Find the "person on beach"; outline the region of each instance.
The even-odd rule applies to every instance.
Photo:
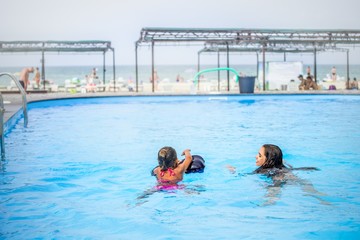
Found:
[[[154,76],[151,75],[149,79],[151,84],[152,83],[153,83],[155,91],[156,90],[157,90],[158,85],[160,77],[159,79],[159,77],[156,68],[154,71],[154,75],[153,73]]]
[[[37,66],[35,69],[34,80],[36,84],[37,88],[41,87],[40,86],[40,74],[39,69]]]
[[[302,77],[304,76],[300,74],[298,77],[298,78],[300,81],[299,90],[305,90],[306,80]]]
[[[336,81],[337,77],[336,69],[334,65],[331,70],[332,81]]]
[[[307,76],[311,76],[311,69],[309,65],[307,68]]]
[[[177,154],[174,148],[166,146],[160,149],[158,153],[158,166],[152,170],[152,174],[156,177],[159,185],[164,186],[168,186],[175,185],[179,182],[183,180],[183,176],[185,172],[191,163],[192,161],[192,156],[189,149],[185,149],[182,153],[185,157],[185,159],[181,164],[177,157]]]
[[[350,89],[356,90],[360,89],[358,87],[358,83],[356,77],[354,77],[353,80],[350,85]]]
[[[96,68],[93,68],[91,74],[90,73],[90,78],[92,78],[92,80],[98,79],[97,72]]]
[[[27,87],[29,83],[29,74],[34,72],[34,68],[33,67],[29,67],[27,68],[23,68],[20,74],[20,78],[19,79],[20,83],[26,92],[27,88]]]
[[[304,89],[306,90],[310,90],[310,89],[314,90],[318,90],[318,86],[315,81],[314,82],[311,76],[307,76],[305,83],[305,85]]]
[[[177,74],[176,80],[177,84],[179,82],[184,82],[184,78],[179,74]]]
[[[86,86],[85,88],[86,92],[91,92],[95,93],[96,91],[96,83],[95,85],[93,77],[89,77],[88,75],[85,76],[86,82]]]

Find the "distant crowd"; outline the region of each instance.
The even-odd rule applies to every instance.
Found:
[[[319,90],[319,86],[317,84],[315,80],[314,82],[314,77],[315,76],[311,75],[311,70],[309,66],[307,68],[307,74],[306,78],[302,77],[304,76],[300,74],[298,77],[299,81],[300,79],[299,90]],[[356,77],[354,77],[352,81],[351,81],[349,77],[348,79],[345,84],[346,84],[346,89],[359,89],[358,87],[358,83]],[[331,70],[331,81],[335,82],[337,79],[336,67],[334,65]]]
[[[292,79],[290,85],[293,90],[297,88],[300,90],[320,90],[321,86],[318,85],[317,82],[311,72],[310,66],[308,66],[306,70],[306,78],[301,73],[298,77],[300,83],[297,87],[295,80]],[[26,67],[21,70],[19,80],[21,84],[25,91],[27,91],[28,87],[31,83],[29,79],[29,75],[34,72],[34,76],[32,85],[33,89],[39,89],[41,82],[40,72],[38,67]],[[96,92],[97,88],[97,83],[95,82],[98,78],[97,73],[97,69],[93,67],[92,72],[85,76],[86,88],[86,92]],[[350,89],[358,90],[359,88],[357,80],[355,76],[352,80],[349,77],[345,83],[345,89],[352,90]],[[157,90],[160,78],[155,68],[153,75],[150,76],[149,80],[154,86],[154,90]],[[328,77],[328,82],[335,82],[338,78],[335,65],[333,66]],[[176,82],[184,82],[184,79],[179,73],[176,77]],[[329,86],[329,90],[335,90],[336,88],[335,84]],[[133,86],[128,90],[133,92]],[[240,71],[239,76],[243,75]],[[132,80],[129,80],[129,83],[132,83]],[[204,76],[200,76],[201,79]]]

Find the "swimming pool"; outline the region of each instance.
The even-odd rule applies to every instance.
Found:
[[[265,96],[205,96],[97,98],[48,101],[29,104],[29,124],[25,129],[21,118],[5,136],[6,159],[1,162],[0,207],[0,239],[145,239],[337,239],[341,238],[354,239],[360,236],[360,152],[360,97],[331,95]],[[185,188],[179,190],[151,192],[157,181],[149,173],[156,164],[157,150],[166,145],[174,147],[179,153],[186,148],[190,148],[193,154],[202,155],[206,161],[205,173],[185,175],[183,183]],[[288,183],[277,189],[273,188],[270,181],[264,175],[246,175],[255,169],[255,156],[260,146],[265,143],[277,144],[282,148],[285,160],[295,167],[309,166],[316,167],[321,171],[298,171],[294,172],[302,181]],[[227,164],[235,166],[238,172],[231,174],[226,168]]]

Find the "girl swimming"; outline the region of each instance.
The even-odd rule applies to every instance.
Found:
[[[181,164],[177,157],[177,154],[174,148],[170,147],[164,147],[159,150],[158,155],[158,166],[154,168],[152,172],[156,177],[158,181],[159,185],[164,185],[162,186],[170,185],[174,185],[183,180],[183,176],[186,170],[192,162],[192,156],[189,149],[185,149],[182,154],[185,156],[185,159]]]

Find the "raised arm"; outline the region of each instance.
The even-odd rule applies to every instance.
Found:
[[[192,156],[190,152],[190,149],[185,149],[182,154],[182,156],[185,156],[185,158],[182,164],[180,164],[182,174],[183,173],[184,173],[191,163],[192,161]]]

